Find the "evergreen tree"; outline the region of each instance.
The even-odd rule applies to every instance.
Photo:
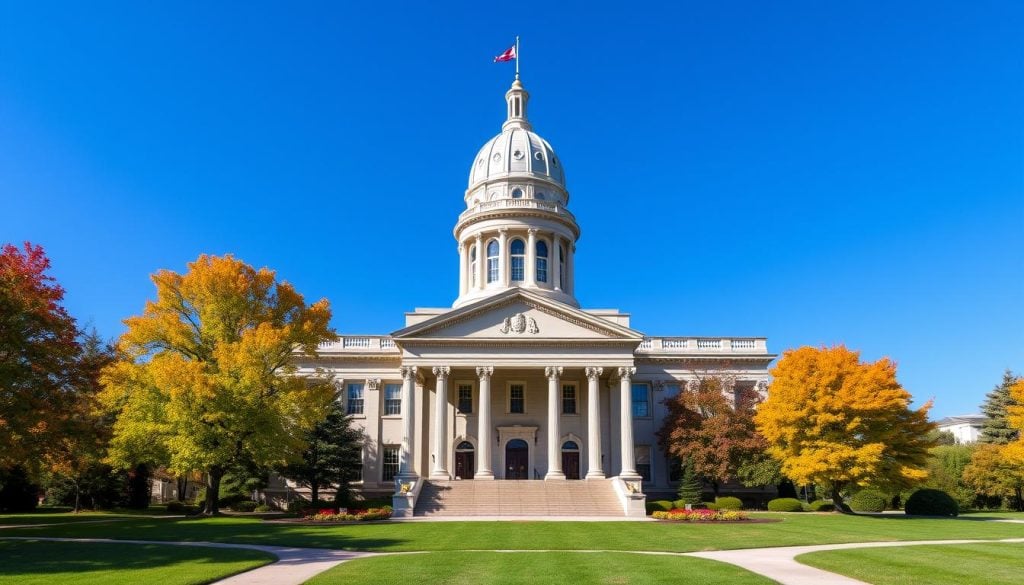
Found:
[[[682,463],[682,473],[678,490],[678,495],[680,500],[687,504],[701,504],[702,483],[697,476],[693,462],[688,459]]]
[[[1010,387],[1020,379],[1008,369],[1004,372],[1003,381],[987,394],[985,402],[981,406],[982,411],[988,418],[983,427],[979,441],[985,443],[1003,445],[1015,440],[1020,433],[1010,425],[1007,419],[1007,413],[1008,407],[1017,405],[1017,401],[1013,399],[1010,393]]]
[[[341,401],[335,400],[332,405],[326,418],[315,426],[306,436],[307,448],[301,455],[300,460],[285,467],[282,471],[285,476],[311,489],[311,496],[314,503],[319,499],[319,490],[323,487],[338,486],[334,502],[347,503],[350,499],[349,481],[357,480],[361,469],[362,435],[361,431],[350,426],[350,419],[342,409]]]

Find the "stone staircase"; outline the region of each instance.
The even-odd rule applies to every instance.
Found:
[[[457,480],[453,481],[426,480],[415,505],[414,516],[436,517],[445,516],[597,516],[624,517],[623,508],[609,480],[574,480],[554,481],[532,480]]]

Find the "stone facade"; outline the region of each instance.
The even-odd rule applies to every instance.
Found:
[[[532,130],[525,113],[529,96],[517,78],[506,96],[508,116],[500,134],[486,143],[472,163],[464,210],[454,228],[459,260],[458,295],[451,308],[418,309],[406,315],[406,328],[384,336],[344,336],[319,348],[319,357],[300,363],[303,370],[323,369],[333,374],[346,408],[366,436],[361,488],[367,494],[389,495],[424,478],[476,480],[540,479],[555,481],[620,478],[631,491],[673,491],[669,460],[658,448],[655,434],[666,411],[662,401],[705,373],[725,376],[737,386],[764,388],[772,358],[762,337],[648,337],[630,327],[630,315],[613,309],[582,310],[575,296],[573,259],[580,229],[569,209],[564,170],[552,147]]]

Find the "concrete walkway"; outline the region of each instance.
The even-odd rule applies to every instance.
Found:
[[[1024,543],[1024,538],[993,540],[959,540],[897,541],[761,548],[682,553],[661,551],[559,550],[464,550],[458,552],[515,553],[606,553],[610,552],[647,555],[696,557],[731,564],[772,579],[782,585],[870,585],[861,581],[799,563],[794,559],[801,554],[832,550],[930,545],[942,545],[992,543]],[[320,573],[349,560],[387,555],[406,554],[420,554],[445,551],[397,552],[380,553],[343,551],[311,548],[299,548],[225,543],[35,537],[0,537],[5,540],[33,540],[119,544],[143,544],[245,549],[267,552],[278,558],[277,562],[215,582],[216,585],[300,585]]]
[[[215,582],[215,584],[232,585],[299,585],[315,576],[347,560],[377,556],[382,553],[356,552],[323,549],[206,542],[192,542],[75,538],[35,537],[6,537],[0,537],[4,540],[28,540],[89,543],[126,544],[141,544],[219,548],[244,549],[263,551],[275,556],[278,560],[270,564]]]
[[[805,565],[796,561],[794,557],[807,553],[832,550],[929,545],[941,545],[987,543],[1024,543],[1024,538],[995,540],[949,540],[852,543],[805,546],[781,547],[684,553],[683,556],[697,557],[732,564],[772,579],[783,585],[868,585],[861,581]]]

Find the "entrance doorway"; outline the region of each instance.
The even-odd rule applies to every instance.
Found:
[[[576,480],[580,479],[580,452],[578,444],[573,441],[566,441],[562,446],[562,468],[567,480]]]
[[[472,444],[467,441],[463,441],[457,445],[455,455],[455,474],[456,478],[467,479],[473,479],[475,472],[475,465],[474,448]]]
[[[520,480],[524,480],[528,479],[528,445],[526,441],[519,439],[512,439],[506,444],[505,453],[505,479]]]

